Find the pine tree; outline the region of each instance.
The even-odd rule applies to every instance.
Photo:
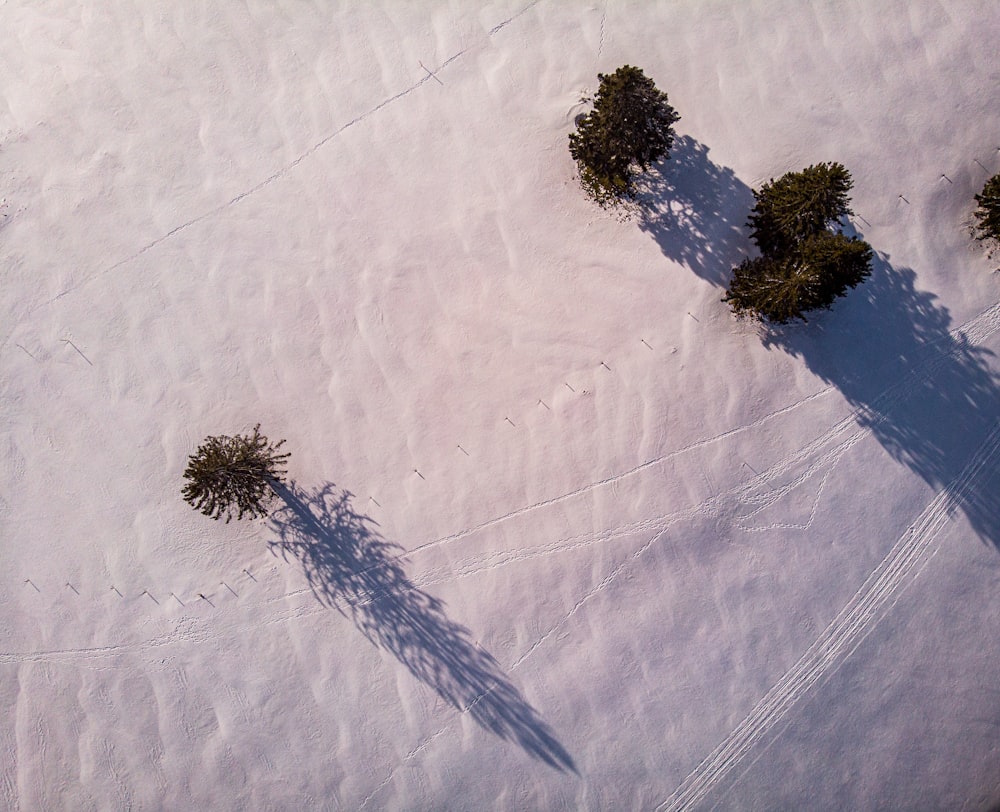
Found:
[[[837,226],[838,220],[850,213],[848,193],[852,186],[850,174],[842,165],[822,163],[771,181],[754,193],[757,202],[749,218],[750,233],[762,255],[757,258],[747,258],[736,268],[725,298],[737,316],[747,316],[782,325],[795,318],[806,321],[805,312],[829,308],[835,300],[870,276],[873,253],[870,244],[857,238],[845,236]]]
[[[636,176],[661,158],[668,157],[674,138],[673,124],[681,118],[669,103],[667,94],[657,89],[653,81],[644,75],[641,69],[626,65],[609,75],[597,74],[600,84],[594,100],[594,109],[579,121],[576,132],[569,134],[570,154],[577,163],[582,187],[596,202],[605,207],[618,205],[634,197]]]
[[[277,453],[285,440],[272,443],[260,433],[258,423],[250,436],[209,436],[190,457],[184,475],[188,482],[181,491],[184,499],[203,514],[217,520],[225,514],[227,524],[232,519],[235,511],[238,521],[248,514],[251,518],[268,516],[267,504],[273,494],[273,484],[284,481],[285,465],[290,453]]]
[[[806,168],[800,172],[787,173],[776,181],[773,178],[754,193],[756,204],[749,218],[751,236],[764,256],[774,256],[788,251],[798,242],[818,233],[850,213],[848,193],[854,184],[849,173],[840,163],[821,163]]]
[[[974,213],[977,222],[973,230],[974,236],[978,240],[990,243],[995,247],[1000,247],[1000,172],[989,179],[980,193],[974,196],[978,205]]]
[[[748,258],[736,267],[725,299],[737,315],[762,318],[772,323],[783,324],[795,318],[807,321],[804,313],[812,310],[829,308],[835,299],[843,295],[869,276],[872,253],[871,247],[865,242],[839,233],[823,232],[807,239],[795,250],[773,257]]]

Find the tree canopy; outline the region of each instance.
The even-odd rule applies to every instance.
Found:
[[[285,440],[272,443],[259,432],[259,423],[250,435],[207,437],[190,458],[183,477],[187,482],[182,491],[184,499],[203,514],[216,520],[225,515],[227,524],[234,516],[240,521],[247,514],[250,518],[268,516],[267,504],[273,494],[273,484],[283,481],[285,461],[291,454],[278,452]]]
[[[661,158],[668,157],[674,138],[673,124],[681,118],[669,103],[667,94],[659,90],[641,69],[626,65],[609,75],[598,74],[600,85],[595,97],[593,110],[579,120],[576,132],[569,134],[569,150],[578,167],[582,186],[589,195],[602,206],[613,206],[635,197],[635,177]]]

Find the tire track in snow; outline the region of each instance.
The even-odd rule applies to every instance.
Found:
[[[829,676],[853,653],[894,604],[896,596],[914,580],[916,565],[934,555],[933,542],[982,469],[994,461],[1000,451],[1000,428],[998,424],[958,477],[933,498],[837,616],[799,660],[764,696],[745,719],[691,772],[669,798],[657,807],[658,812],[688,809],[698,804],[736,768],[756,744],[785,717],[792,706],[815,685]]]

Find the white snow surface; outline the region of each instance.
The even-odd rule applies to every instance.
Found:
[[[10,0],[0,6],[0,546],[0,807],[7,810],[602,809],[993,809],[999,804],[1000,648],[1000,305],[995,261],[968,234],[974,195],[1000,166],[1000,7],[992,0],[743,0],[312,2],[305,0]],[[842,161],[854,177],[852,226],[878,251],[872,279],[808,322],[769,332],[735,319],[721,301],[731,268],[752,249],[744,222],[761,182],[820,161]],[[642,215],[624,222],[589,203],[576,181],[566,139],[599,74],[639,65],[681,113],[673,156],[652,175]],[[257,424],[291,453],[287,489],[270,520],[213,523],[180,498],[186,459],[206,435],[243,433]]]

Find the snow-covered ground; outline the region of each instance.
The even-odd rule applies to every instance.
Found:
[[[0,410],[0,807],[7,809],[652,809],[657,808],[988,809],[999,804],[1000,638],[1000,307],[996,266],[968,236],[974,194],[1000,166],[1000,8],[991,0],[759,0],[412,2],[12,0],[0,6]],[[730,269],[747,251],[751,187],[817,161],[841,161],[854,173],[853,225],[880,254],[871,280],[814,320],[771,334],[735,320],[721,300]],[[674,157],[653,180],[645,216],[624,223],[592,206],[576,183],[566,138],[600,72],[628,63],[644,68],[682,115]],[[186,458],[206,435],[241,433],[256,424],[290,451],[289,487],[271,520],[224,525],[197,514],[179,498]]]

